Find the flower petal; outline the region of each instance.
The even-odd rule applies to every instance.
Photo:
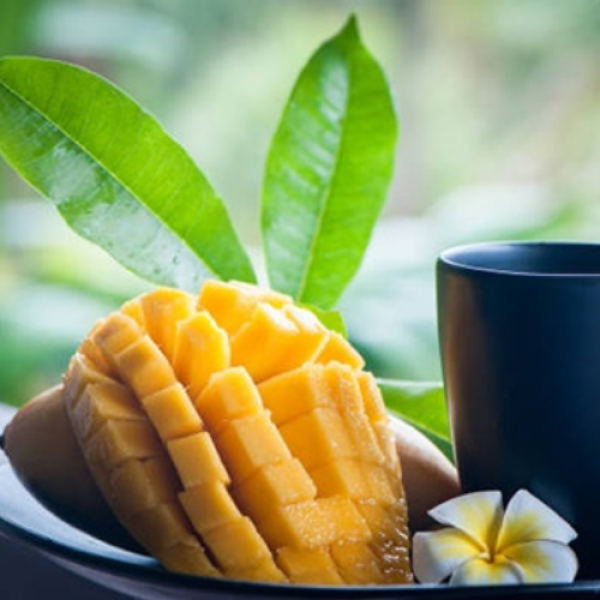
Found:
[[[500,491],[484,491],[466,494],[447,501],[429,511],[429,515],[442,524],[457,528],[468,535],[481,546],[491,551],[496,545],[496,539],[498,531],[502,522],[503,514],[502,496]]]
[[[519,565],[523,573],[524,583],[569,583],[573,581],[578,571],[578,560],[572,549],[563,543],[552,541],[544,540],[540,541],[532,541],[514,545],[507,548],[503,551],[503,556]]]
[[[502,560],[491,562],[483,558],[476,558],[466,562],[456,570],[450,581],[450,585],[486,585],[509,584],[518,584],[523,583],[523,576],[518,566],[510,561]]]
[[[485,550],[464,533],[454,528],[447,528],[429,532],[418,532],[413,538],[413,569],[416,577],[422,583],[438,583],[449,577],[461,564],[470,559],[480,556]]]
[[[575,530],[561,517],[549,507],[526,490],[519,490],[510,501],[506,509],[503,523],[499,533],[496,551],[501,553],[506,548],[514,544],[535,540],[550,540],[568,544],[578,536]]]

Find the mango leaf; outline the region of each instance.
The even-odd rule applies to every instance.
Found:
[[[262,228],[268,274],[271,286],[290,295],[297,301],[327,309],[333,307],[358,268],[385,200],[393,172],[395,146],[397,137],[397,123],[388,85],[379,66],[361,43],[355,20],[353,16],[340,33],[318,49],[302,71],[289,98],[268,154],[262,196]]]
[[[448,419],[444,389],[442,383],[434,382],[406,381],[389,379],[377,379],[386,407],[426,435],[449,458],[453,461],[453,456],[450,427]]]
[[[101,246],[123,265],[144,278],[159,284],[175,286],[195,291],[205,277],[256,281],[249,259],[237,237],[225,207],[184,149],[170,137],[155,120],[122,91],[100,77],[81,68],[56,61],[22,57],[0,59],[0,152],[14,169],[37,190],[52,200],[69,225],[82,236]]]

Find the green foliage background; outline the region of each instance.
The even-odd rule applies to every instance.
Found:
[[[363,351],[373,372],[382,377],[416,380],[439,380],[433,272],[435,256],[445,246],[484,239],[599,239],[600,69],[600,15],[595,0],[443,0],[285,0],[219,0],[58,0],[3,0],[0,4],[0,54],[31,54],[69,60],[104,74],[149,108],[191,153],[225,199],[244,242],[257,248],[260,188],[267,148],[295,76],[315,47],[339,28],[352,10],[360,17],[363,40],[382,64],[390,80],[402,125],[394,182],[382,219],[361,269],[340,303],[352,339]],[[0,399],[17,405],[59,378],[74,347],[98,317],[147,286],[68,229],[53,209],[0,163]]]

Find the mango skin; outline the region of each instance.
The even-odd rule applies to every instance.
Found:
[[[37,395],[19,409],[4,431],[4,451],[13,469],[26,488],[47,508],[68,522],[100,539],[124,548],[139,551],[139,547],[116,519],[101,495],[91,475],[75,438],[62,398],[63,390],[62,385],[57,385]]]
[[[409,516],[409,527],[412,532],[430,529],[434,522],[426,513],[433,507],[462,493],[457,470],[448,458],[423,434],[415,428],[399,418],[391,417],[390,421],[394,435],[397,450],[400,458]]]
[[[138,551],[139,547],[120,524],[109,509],[92,478],[73,433],[62,398],[62,386],[58,385],[43,392],[21,407],[4,431],[4,450],[19,478],[35,497],[61,518],[95,536],[118,546]],[[433,522],[426,513],[434,506],[461,493],[459,481],[455,467],[436,446],[415,428],[398,418],[392,416],[391,421],[397,449],[400,457],[409,515],[409,525],[412,532],[430,528]]]

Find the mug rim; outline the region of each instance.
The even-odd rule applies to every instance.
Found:
[[[463,244],[449,247],[439,252],[437,260],[438,266],[460,272],[484,275],[528,278],[585,279],[600,279],[600,243],[585,241],[550,241],[516,240],[514,241],[486,241]],[[525,254],[532,256],[536,254],[538,259],[548,261],[548,265],[567,260],[579,263],[579,268],[551,268],[537,269],[509,266],[507,258],[510,253],[514,259],[516,254],[521,254],[521,259],[525,260]],[[590,270],[590,264],[596,267]]]

